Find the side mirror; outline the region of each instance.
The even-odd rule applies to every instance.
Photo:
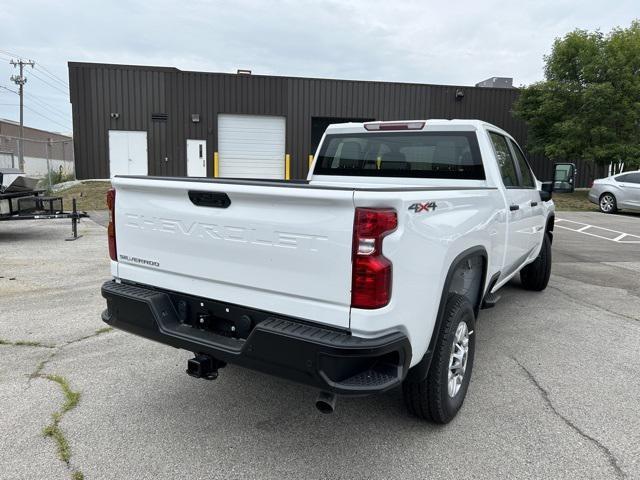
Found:
[[[552,196],[553,186],[553,182],[542,182],[540,193],[540,195],[541,201],[545,202],[551,200]]]
[[[570,193],[574,192],[575,186],[575,172],[576,174],[575,164],[569,163],[556,163],[554,166],[553,191],[560,193]]]

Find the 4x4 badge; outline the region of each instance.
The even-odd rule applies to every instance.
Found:
[[[438,205],[434,202],[425,202],[423,203],[415,203],[408,207],[408,210],[413,210],[415,214],[416,213],[419,213],[423,211],[428,212],[436,209]]]

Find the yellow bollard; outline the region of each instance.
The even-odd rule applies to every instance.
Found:
[[[285,157],[285,180],[290,180],[290,154],[286,154]]]
[[[308,165],[310,171],[314,158],[314,156],[313,155],[309,155],[308,160]]]
[[[219,176],[219,158],[217,150],[215,153],[214,151],[213,164],[213,174],[214,178],[220,177]]]

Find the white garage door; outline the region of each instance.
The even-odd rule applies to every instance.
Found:
[[[218,122],[219,176],[224,177],[280,179],[284,178],[286,122],[285,117],[219,114]]]
[[[148,175],[147,135],[146,131],[125,131],[109,130],[109,149],[110,171],[110,177],[117,175]]]

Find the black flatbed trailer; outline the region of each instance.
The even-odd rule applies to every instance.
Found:
[[[71,219],[72,225],[72,237],[65,240],[73,240],[80,238],[77,233],[77,224],[81,218],[90,216],[85,212],[77,212],[76,199],[72,199],[72,211],[68,212],[64,211],[63,206],[62,197],[49,196],[45,196],[46,190],[29,190],[23,191],[0,193],[0,221],[21,220],[36,220]]]

